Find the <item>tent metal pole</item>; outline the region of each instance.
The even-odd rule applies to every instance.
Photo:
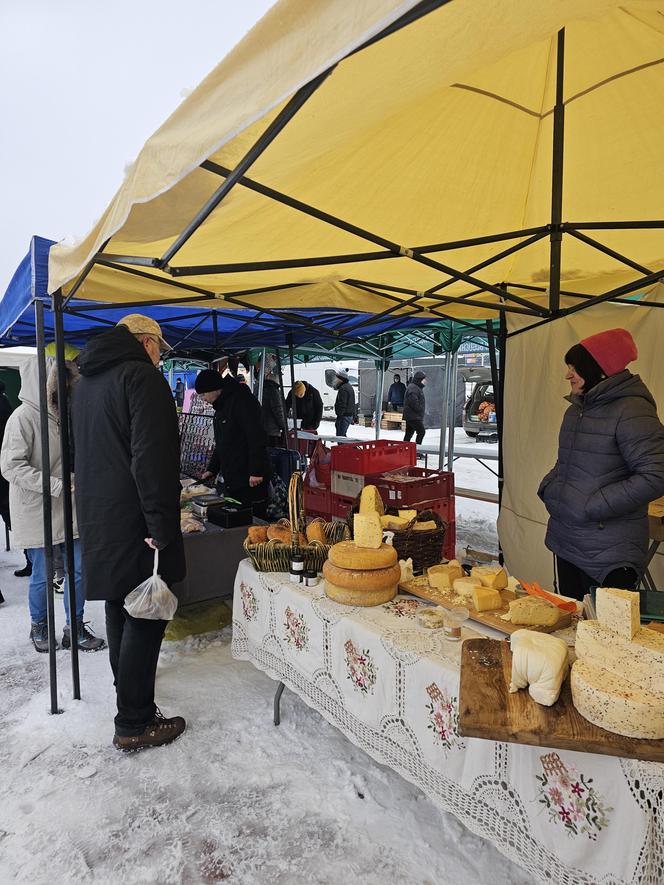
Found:
[[[439,448],[438,469],[443,471],[445,462],[445,445],[447,425],[447,421],[449,413],[449,389],[451,369],[451,352],[445,352],[445,363],[443,379],[442,404],[441,413],[441,422],[439,442]]]
[[[380,427],[382,415],[382,407],[384,386],[385,366],[385,360],[381,359],[377,368],[377,381],[376,388],[375,411],[375,438],[377,441],[380,437]]]
[[[565,119],[564,88],[565,31],[563,27],[557,33],[556,76],[556,99],[553,114],[552,192],[551,207],[549,298],[549,309],[552,314],[557,314],[560,308],[561,262],[562,230],[561,231],[562,212],[564,157],[564,125]]]
[[[448,405],[448,435],[447,458],[447,472],[453,472],[454,464],[455,429],[456,407],[456,390],[458,359],[458,351],[452,355],[450,370],[449,394]]]
[[[507,326],[505,318],[501,316],[499,332],[500,348],[499,383],[499,395],[497,399],[498,467],[498,483],[499,513],[502,505],[503,485],[504,481],[503,446],[504,412],[505,414],[504,397],[506,368],[507,364]]]
[[[285,403],[286,398],[284,392],[284,388],[281,357],[279,348],[277,346],[275,350],[279,380],[280,391],[282,399]],[[287,429],[286,438],[286,448],[290,449],[290,438],[288,434],[288,415],[286,411],[286,425]],[[291,398],[292,400],[294,397],[294,392]]]
[[[569,235],[585,243],[595,249],[638,271],[643,274],[647,274],[651,273],[651,269],[632,260],[618,252],[590,237],[578,231],[572,230],[568,230]]]
[[[76,574],[74,548],[73,519],[71,476],[75,468],[72,457],[70,430],[72,426],[70,418],[69,399],[67,385],[67,371],[65,363],[65,349],[62,304],[62,294],[60,290],[53,295],[53,306],[56,356],[57,386],[62,474],[62,495],[64,520],[65,558],[70,619],[71,657],[73,696],[75,700],[81,700],[78,649],[78,626],[76,612]]]
[[[640,278],[609,291],[599,296],[594,297],[591,301],[584,301],[584,302],[565,309],[561,313],[564,317],[597,304],[612,300],[619,296],[629,294],[654,283],[661,281],[664,277],[664,271],[656,271],[656,272]]]
[[[213,346],[216,352],[218,346],[218,315],[216,310],[213,310],[212,313],[213,335]]]
[[[266,358],[266,349],[264,346],[261,351],[260,364],[260,370],[258,378],[258,390],[257,397],[262,406],[263,400],[265,374],[266,364],[265,366]]]
[[[35,319],[39,389],[39,403],[42,473],[42,494],[44,549],[47,599],[47,625],[49,649],[49,671],[51,714],[63,712],[58,708],[56,658],[53,575],[52,515],[50,456],[49,419],[47,400],[47,386],[45,348],[44,303],[38,299],[35,303]]]
[[[295,383],[294,357],[293,340],[293,336],[291,332],[288,335],[288,345],[290,369],[291,387],[291,400],[293,417],[294,439],[294,448],[299,452],[299,446],[298,442],[299,438],[297,422],[297,398],[294,391]]]

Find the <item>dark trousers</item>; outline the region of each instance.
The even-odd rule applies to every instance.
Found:
[[[336,435],[343,437],[347,436],[347,430],[351,425],[353,421],[353,416],[345,415],[343,416],[338,416],[335,421],[335,425]]]
[[[154,701],[156,669],[161,645],[167,621],[140,619],[130,616],[123,607],[123,600],[112,600],[105,603],[107,637],[111,667],[113,672],[117,699],[117,714],[115,718],[115,731],[118,736],[130,736],[142,733],[155,716],[155,705]]]
[[[278,435],[268,435],[268,446],[275,448],[283,448],[285,444],[284,442],[283,433]]]
[[[425,431],[424,425],[422,419],[412,419],[406,422],[406,429],[404,439],[404,441],[411,441],[413,434],[416,433],[416,444],[420,445],[424,439]]]
[[[558,576],[558,586],[560,594],[582,601],[584,596],[590,593],[590,588],[598,585],[598,581],[588,575],[578,567],[559,557],[556,557],[556,565]],[[633,568],[622,567],[613,570],[604,579],[601,586],[634,590],[638,582],[638,574]]]
[[[235,488],[225,487],[224,494],[229,497],[239,501],[246,507],[252,507],[254,515],[261,519],[265,519],[265,514],[268,501],[268,482],[265,479],[261,484],[252,488],[248,483],[244,486]]]

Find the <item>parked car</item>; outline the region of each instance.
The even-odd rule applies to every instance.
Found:
[[[495,398],[490,368],[477,367],[463,373],[467,381],[473,384],[472,391],[464,407],[463,420],[463,427],[467,435],[472,438],[476,438],[481,432],[485,431],[497,433],[498,428],[495,407]]]

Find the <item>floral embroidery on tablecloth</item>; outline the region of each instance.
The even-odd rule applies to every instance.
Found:
[[[375,666],[371,658],[369,650],[358,650],[350,639],[344,644],[346,664],[348,673],[347,679],[350,679],[355,689],[365,694],[372,693],[376,680],[377,675]]]
[[[288,606],[285,611],[285,619],[284,623],[285,631],[285,639],[288,644],[292,646],[298,651],[305,649],[308,643],[309,635],[309,628],[306,623],[302,614],[293,610]]]
[[[414,618],[416,612],[422,604],[413,599],[406,599],[398,598],[383,605],[385,610],[399,618],[405,617],[410,618]]]
[[[599,832],[609,824],[609,814],[614,809],[607,805],[594,787],[592,778],[585,778],[573,764],[568,767],[564,764],[557,753],[551,753],[540,757],[543,773],[535,776],[539,782],[539,802],[545,806],[550,820],[557,824],[562,824],[569,836],[585,835],[591,840],[596,840]]]
[[[429,717],[428,729],[432,730],[435,743],[439,744],[446,750],[450,750],[457,744],[462,745],[457,731],[459,715],[457,698],[440,689],[435,682],[425,688],[431,700],[426,707]]]
[[[250,586],[243,582],[240,583],[240,591],[241,595],[243,612],[245,617],[248,621],[253,621],[258,611],[258,602],[254,593]]]

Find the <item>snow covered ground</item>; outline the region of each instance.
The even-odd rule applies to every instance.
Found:
[[[361,752],[315,712],[287,691],[282,700],[282,725],[275,729],[271,720],[274,683],[247,663],[234,661],[230,653],[230,630],[164,645],[158,671],[157,700],[166,714],[183,714],[189,721],[188,731],[173,746],[124,756],[112,747],[113,690],[106,652],[81,655],[82,701],[72,702],[68,653],[57,652],[61,715],[49,715],[48,656],[36,654],[28,638],[27,580],[12,576],[21,555],[0,553],[0,585],[7,601],[0,609],[0,882],[58,883],[91,882],[113,885],[228,882],[273,885],[340,883],[347,885],[458,885],[526,885],[529,877],[485,842],[467,831],[453,816],[443,814],[414,787]],[[97,633],[104,634],[102,603],[90,603],[85,613]],[[62,602],[56,599],[59,633],[62,625]]]

